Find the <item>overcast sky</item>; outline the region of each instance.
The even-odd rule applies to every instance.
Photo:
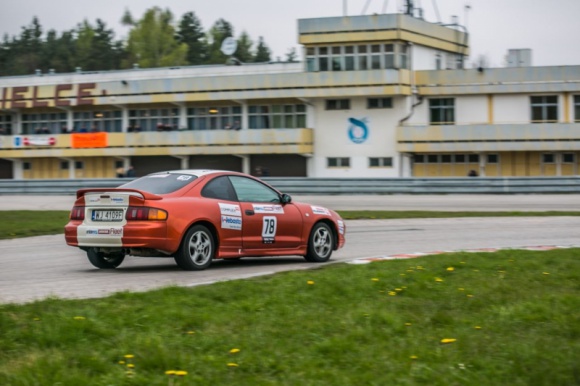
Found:
[[[255,42],[261,35],[273,52],[273,59],[279,57],[283,60],[290,47],[300,48],[297,42],[297,20],[303,18],[343,16],[345,0],[117,0],[0,0],[0,34],[19,35],[22,27],[30,24],[34,16],[38,17],[45,31],[54,29],[60,32],[74,28],[80,22],[86,19],[93,24],[98,17],[116,32],[116,39],[126,38],[128,29],[119,22],[125,10],[129,10],[135,18],[140,19],[146,10],[155,6],[169,9],[177,21],[187,12],[193,11],[201,21],[204,30],[208,30],[218,18],[223,18],[234,26],[236,38],[244,29]],[[452,15],[457,15],[461,24],[466,25],[470,33],[471,56],[468,63],[472,63],[483,54],[493,68],[504,66],[507,50],[513,48],[532,48],[533,65],[580,65],[580,48],[578,44],[580,33],[580,0],[414,0],[417,7],[422,5],[427,21],[449,23]],[[366,8],[366,14],[379,13],[396,13],[403,9],[404,0],[346,0],[347,15],[361,15]]]

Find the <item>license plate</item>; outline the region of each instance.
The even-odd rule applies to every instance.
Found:
[[[124,220],[123,219],[123,210],[93,210],[92,215],[92,221],[104,221],[102,222],[111,221],[116,222]]]

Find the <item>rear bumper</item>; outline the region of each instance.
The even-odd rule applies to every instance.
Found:
[[[79,221],[74,222],[72,221],[65,226],[65,239],[68,245],[79,247],[107,247],[130,248],[142,248],[162,250],[171,253],[175,251],[179,245],[179,240],[170,240],[167,236],[167,226],[166,222],[151,221],[134,221],[120,227],[84,225]]]

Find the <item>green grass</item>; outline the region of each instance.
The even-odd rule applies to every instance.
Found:
[[[68,221],[69,211],[31,211],[19,210],[17,211],[0,211],[0,215],[3,221],[0,221],[0,239],[7,239],[43,235],[56,234],[60,234],[64,232],[64,226]],[[415,218],[440,218],[463,217],[499,217],[546,216],[580,216],[580,212],[557,212],[553,211],[539,212],[448,212],[426,211],[337,211],[345,220],[358,219],[392,219]]]
[[[185,370],[188,374],[174,381],[173,385],[580,385],[580,295],[579,248],[540,252],[506,250],[495,253],[457,253],[360,265],[337,264],[314,270],[290,272],[264,277],[191,288],[169,288],[143,293],[120,293],[103,299],[83,300],[45,300],[23,305],[0,304],[0,385],[171,385],[165,370]],[[440,341],[447,338],[456,340],[446,345]],[[135,366],[128,375],[128,363]]]
[[[7,239],[34,236],[56,234],[60,234],[64,233],[64,227],[68,221],[70,211],[57,211],[53,210],[47,211],[35,211],[19,210],[11,211],[0,211],[0,239]]]

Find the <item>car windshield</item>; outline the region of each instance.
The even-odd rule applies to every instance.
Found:
[[[165,194],[174,192],[180,189],[186,185],[197,179],[197,176],[185,174],[160,173],[158,174],[153,174],[145,176],[120,186],[120,188],[129,188],[144,191],[155,194]]]

